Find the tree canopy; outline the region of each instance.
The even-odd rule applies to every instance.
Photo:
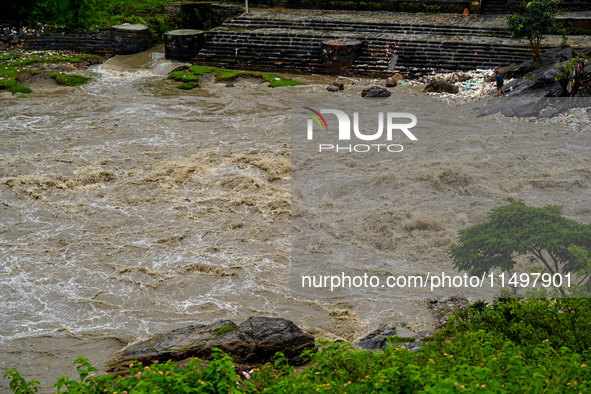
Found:
[[[534,263],[539,263],[544,271],[551,274],[572,272],[578,275],[578,285],[584,284],[588,287],[589,268],[591,252],[591,226],[564,217],[560,206],[548,205],[543,208],[528,206],[521,200],[495,208],[489,213],[487,221],[459,231],[458,243],[452,246],[449,253],[456,269],[469,272],[474,275],[481,275],[495,268],[510,272],[515,268],[517,256],[524,256]]]
[[[552,0],[533,0],[528,3],[519,11],[508,17],[507,22],[507,29],[513,38],[528,38],[532,51],[533,58],[536,60],[540,58],[540,47],[543,36],[556,30],[556,23],[554,15],[558,10],[557,4]]]

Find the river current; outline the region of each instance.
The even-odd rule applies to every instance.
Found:
[[[324,88],[334,79],[321,76],[293,76],[308,85],[272,89],[252,81],[238,81],[233,88],[205,79],[200,90],[182,91],[164,77],[179,64],[165,60],[161,52],[151,51],[137,55],[119,56],[89,70],[94,80],[75,89],[40,83],[25,100],[2,93],[0,113],[0,372],[13,367],[48,384],[62,374],[75,375],[71,361],[83,354],[99,367],[125,344],[157,332],[227,318],[240,322],[253,314],[289,318],[315,336],[356,340],[389,319],[405,321],[414,332],[430,328],[430,315],[411,301],[337,297],[325,299],[290,292],[290,230],[291,207],[290,114],[293,97],[333,97]],[[567,216],[587,223],[591,220],[589,137],[571,128],[497,118],[477,118],[469,108],[448,106],[410,86],[395,91],[408,105],[428,109],[430,133],[413,156],[405,158],[399,171],[367,181],[377,192],[409,196],[370,217],[342,224],[355,233],[379,232],[379,243],[367,243],[380,256],[414,262],[414,271],[452,268],[445,252],[460,229],[484,220],[490,208],[521,198],[534,205],[559,204]],[[355,97],[372,82],[363,80],[347,86],[342,95]]]

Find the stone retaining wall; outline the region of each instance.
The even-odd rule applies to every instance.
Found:
[[[163,13],[171,18],[178,25],[186,29],[192,29],[207,30],[221,25],[225,20],[243,13],[243,7],[238,5],[207,2],[174,2],[172,3],[167,3],[163,5]]]
[[[129,54],[139,52],[148,48],[148,35],[147,30],[131,31],[121,30],[114,28],[105,28],[94,31],[85,30],[67,31],[47,32],[36,35],[28,35],[24,37],[22,47],[27,49],[48,50],[72,50],[89,53],[106,54],[106,55],[117,54]]]
[[[129,30],[118,27],[113,27],[96,30],[68,30],[37,33],[22,27],[17,34],[13,34],[11,28],[0,29],[0,41],[12,45],[17,45],[26,49],[47,50],[73,50],[83,52],[108,55],[119,54],[133,54],[147,49],[150,43],[147,30]],[[180,26],[184,28],[203,29],[209,29],[220,25],[226,20],[243,12],[242,6],[215,3],[211,2],[178,2],[163,5],[162,13],[169,16]]]
[[[485,42],[456,42],[423,36],[358,33],[345,35],[341,32],[295,31],[262,30],[250,31],[235,31],[219,28],[209,32],[206,37],[205,47],[196,55],[199,64],[238,69],[248,69],[264,71],[277,71],[295,73],[312,73],[350,75],[388,76],[396,71],[389,68],[388,50],[395,42],[398,59],[397,67],[427,69],[434,68],[454,70],[484,68],[493,68],[521,62],[532,57],[528,46],[519,45],[501,44],[493,40]],[[322,47],[324,42],[355,40],[364,43],[361,52],[353,64],[347,67],[327,67],[322,57]]]

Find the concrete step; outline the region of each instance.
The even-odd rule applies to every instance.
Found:
[[[472,26],[439,25],[433,24],[415,24],[407,22],[387,22],[371,23],[343,21],[333,20],[334,21],[320,20],[299,20],[273,19],[261,17],[243,15],[229,21],[227,26],[238,28],[248,28],[252,29],[259,28],[263,29],[270,28],[295,29],[308,30],[312,29],[317,30],[324,30],[358,32],[381,33],[426,34],[449,35],[455,35],[459,34],[469,36],[499,36],[508,37],[509,35],[503,28],[480,28]]]
[[[291,72],[320,73],[339,72],[339,70],[328,70],[321,64],[321,42],[327,40],[342,39],[340,32],[275,31],[214,29],[208,32],[204,49],[196,56],[199,63],[217,65],[228,65],[263,70],[285,70]],[[491,42],[451,41],[443,41],[413,38],[412,36],[399,37],[386,34],[364,34],[359,38],[365,41],[362,51],[355,63],[343,72],[355,75],[379,75],[386,76],[392,73],[388,68],[389,60],[388,49],[393,41],[397,44],[398,67],[411,67],[424,68],[433,67],[455,69],[491,68],[510,64],[526,60],[531,57],[529,47],[521,45],[510,45]]]

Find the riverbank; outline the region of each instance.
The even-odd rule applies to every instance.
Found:
[[[0,234],[2,254],[2,308],[0,369],[17,368],[28,378],[35,376],[47,385],[60,375],[76,376],[71,362],[81,354],[99,367],[124,345],[154,333],[227,318],[240,323],[252,315],[291,318],[301,329],[317,338],[358,341],[386,321],[404,321],[409,332],[429,331],[433,317],[403,290],[387,291],[368,299],[338,295],[328,299],[292,294],[290,287],[292,172],[290,122],[293,97],[327,100],[359,98],[362,90],[383,81],[359,78],[344,79],[345,90],[337,94],[325,90],[335,78],[308,74],[290,76],[305,85],[270,89],[264,84],[239,81],[232,88],[205,78],[200,89],[181,91],[166,77],[177,65],[164,59],[161,51],[114,58],[86,70],[93,79],[81,88],[33,85],[25,100],[4,92],[0,129],[4,130],[0,159],[0,200],[4,217]],[[420,121],[419,143],[394,160],[390,172],[379,178],[370,178],[373,192],[387,199],[378,216],[347,221],[342,228],[351,233],[370,234],[380,228],[381,242],[368,243],[368,252],[380,256],[379,262],[358,263],[358,269],[369,272],[413,275],[452,269],[445,252],[460,230],[483,220],[489,210],[519,197],[534,205],[563,204],[567,216],[586,223],[591,219],[586,197],[590,184],[587,171],[588,137],[560,124],[537,124],[495,116],[477,118],[470,105],[449,106],[422,92],[422,86],[398,85],[386,101],[387,107],[415,113]],[[334,187],[330,196],[349,196],[356,191]],[[417,226],[425,217],[437,222],[436,226]],[[472,290],[469,299],[483,298],[482,292]],[[313,226],[325,226],[310,214]]]
[[[346,342],[335,343],[320,339],[314,344],[313,338],[285,319],[252,317],[238,326],[227,320],[208,325],[194,325],[165,334],[157,334],[145,342],[128,347],[125,351],[130,357],[120,361],[111,374],[101,374],[84,358],[80,357],[75,362],[80,378],[59,377],[55,387],[66,387],[74,392],[132,392],[139,388],[169,392],[177,391],[238,393],[281,392],[315,393],[320,391],[370,393],[378,391],[454,393],[460,391],[519,393],[524,391],[585,392],[591,384],[589,377],[589,324],[591,316],[588,299],[528,300],[505,299],[489,304],[480,302],[465,306],[452,316],[448,326],[422,339],[418,345],[399,342],[410,340],[397,335],[398,326],[384,330],[372,337],[378,345],[370,352],[358,349]],[[7,374],[15,387],[40,385],[35,379],[28,382],[14,369]]]

